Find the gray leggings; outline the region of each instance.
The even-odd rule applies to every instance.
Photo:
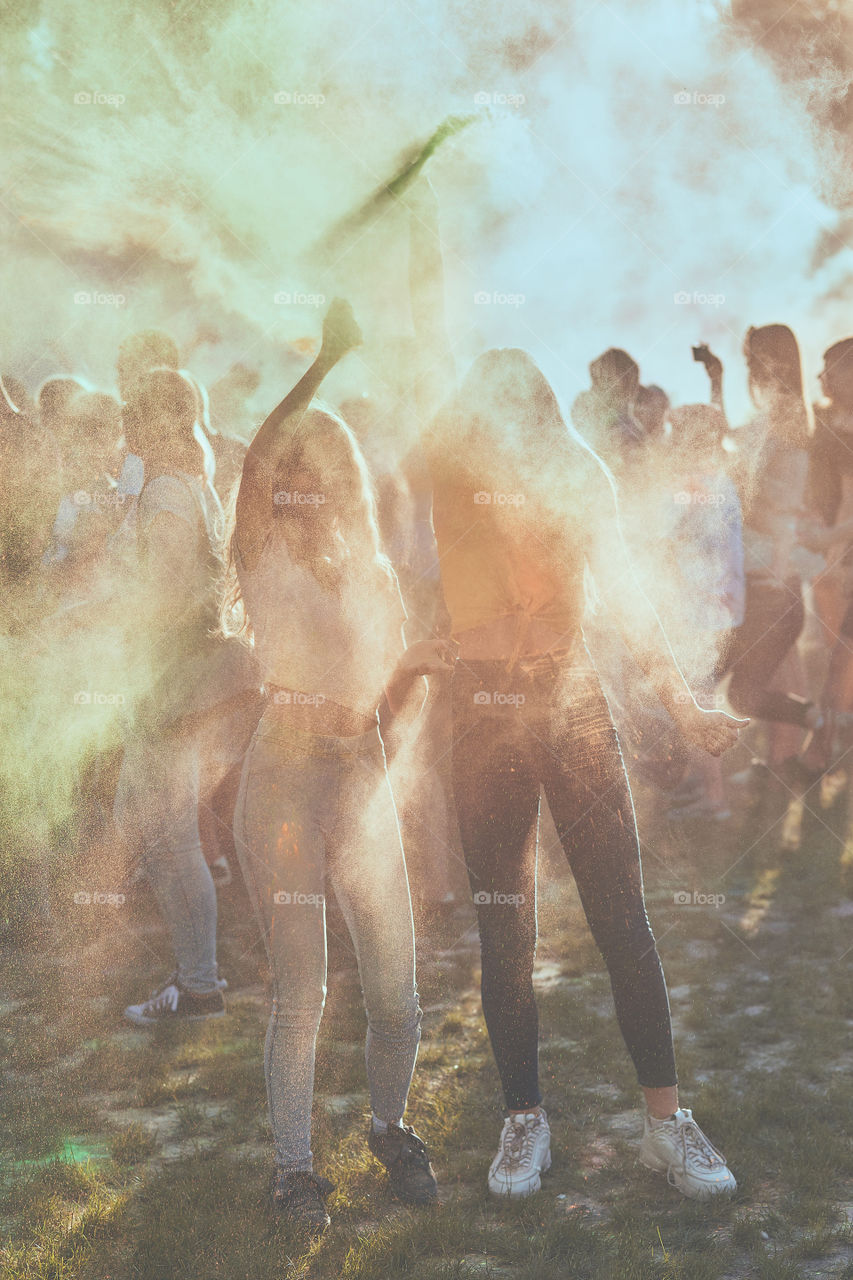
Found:
[[[218,974],[216,956],[217,920],[216,891],[202,848],[198,824],[200,756],[199,738],[189,735],[146,736],[138,733],[127,742],[114,803],[115,820],[131,848],[139,848],[144,867],[169,930],[176,960],[178,983],[189,991],[201,994],[216,991]]]
[[[235,844],[263,934],[273,978],[273,1001],[265,1048],[265,1071],[277,1166],[287,1171],[312,1170],[310,1135],[316,1039],[325,1001],[327,964],[324,889],[327,872],[355,947],[367,1016],[366,1064],[372,1110],[381,1120],[397,1121],[404,1113],[418,1049],[421,1018],[415,984],[414,941],[410,895],[398,824],[378,728],[356,737],[317,736],[291,727],[282,708],[269,703],[246,756],[235,815]]]

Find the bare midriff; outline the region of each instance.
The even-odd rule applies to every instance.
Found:
[[[377,726],[376,716],[371,716],[326,699],[321,702],[308,702],[301,691],[287,689],[276,685],[267,685],[275,711],[295,727],[317,734],[344,737],[361,736]]]

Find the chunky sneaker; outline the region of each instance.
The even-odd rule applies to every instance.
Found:
[[[492,1194],[521,1197],[535,1193],[541,1188],[540,1175],[551,1168],[550,1131],[545,1110],[538,1111],[508,1116],[504,1123],[498,1152],[489,1170],[488,1185]]]
[[[725,1158],[710,1142],[693,1119],[691,1109],[679,1109],[671,1119],[652,1127],[647,1113],[640,1151],[640,1160],[646,1167],[659,1172],[666,1172],[669,1183],[688,1197],[700,1200],[708,1199],[717,1194],[730,1193],[736,1189],[736,1180],[726,1165]]]
[[[434,1203],[437,1196],[437,1184],[425,1143],[420,1139],[411,1126],[389,1125],[385,1131],[379,1132],[373,1129],[372,1120],[368,1136],[368,1147],[375,1157],[385,1165],[388,1172],[390,1190],[395,1197],[404,1203],[412,1205],[425,1205]]]
[[[330,1224],[330,1218],[325,1205],[326,1197],[336,1188],[330,1181],[306,1171],[287,1172],[278,1169],[273,1176],[270,1197],[273,1209],[285,1215],[296,1224],[306,1228],[313,1237],[323,1233]]]
[[[153,1025],[164,1022],[185,1021],[195,1021],[225,1016],[225,1007],[221,989],[210,993],[198,994],[186,991],[171,980],[148,1000],[138,1005],[127,1006],[124,1011],[124,1016],[137,1025]]]

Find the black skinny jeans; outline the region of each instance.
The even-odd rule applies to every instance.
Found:
[[[536,899],[536,841],[528,838],[537,819],[541,783],[575,880],[591,932],[607,964],[620,1028],[642,1086],[657,1088],[676,1084],[669,1004],[662,969],[644,903],[640,854],[631,794],[609,708],[587,651],[580,645],[580,654],[560,665],[540,659],[538,672],[507,675],[505,662],[458,662],[453,678],[453,783],[462,844],[478,918],[481,945],[483,1010],[508,1110],[522,1110],[539,1104],[538,1061],[538,1018],[532,978],[537,935]]]
[[[774,722],[787,723],[806,728],[806,714],[813,704],[800,696],[767,689],[786,655],[796,642],[804,626],[805,615],[800,584],[796,579],[783,586],[762,583],[747,574],[744,622],[732,632],[715,674],[716,682],[732,672],[727,696],[735,712],[741,715]]]

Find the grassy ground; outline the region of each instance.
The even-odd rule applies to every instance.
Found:
[[[706,1206],[688,1202],[635,1160],[641,1121],[633,1072],[616,1028],[606,973],[588,935],[570,880],[543,885],[538,975],[542,1028],[542,1076],[553,1135],[554,1165],[539,1194],[522,1203],[498,1203],[485,1192],[485,1176],[502,1123],[498,1086],[479,1009],[475,936],[467,906],[423,933],[419,981],[427,1017],[409,1117],[429,1139],[441,1185],[441,1206],[416,1214],[387,1201],[380,1168],[366,1151],[367,1100],[363,1061],[363,1013],[342,925],[335,919],[328,1007],[321,1035],[314,1140],[317,1168],[335,1182],[332,1229],[309,1249],[265,1207],[271,1156],[261,1067],[266,1011],[263,968],[239,885],[222,893],[221,961],[231,985],[226,1019],[182,1031],[133,1029],[117,1016],[123,1004],[146,993],[167,970],[165,937],[142,904],[114,908],[73,903],[73,880],[66,884],[68,907],[40,938],[0,956],[0,1034],[6,1067],[1,1104],[3,1280],[257,1280],[279,1277],[557,1280],[697,1280],[853,1277],[850,1030],[853,1025],[853,856],[837,813],[815,809],[799,854],[779,853],[779,797],[764,811],[730,824],[672,829],[641,815],[649,908],[671,990],[683,1099],[735,1169],[740,1188],[734,1200]],[[723,903],[694,900],[694,895],[726,895]]]

